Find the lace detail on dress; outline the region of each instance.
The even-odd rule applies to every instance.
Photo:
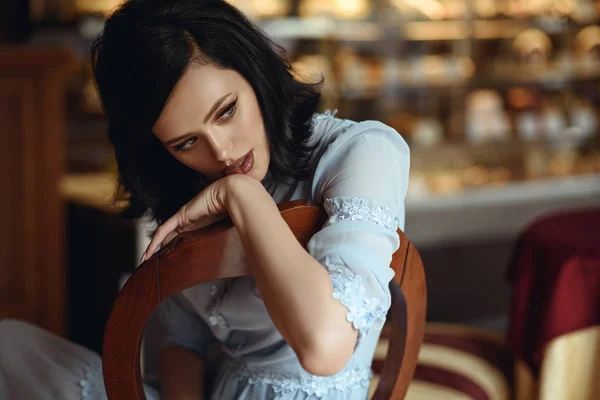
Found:
[[[229,326],[227,321],[222,314],[219,313],[216,309],[216,308],[211,310],[208,317],[208,321],[211,326],[216,327],[223,330],[227,329]]]
[[[318,114],[314,114],[316,115],[312,118],[315,122],[320,120],[324,118],[334,118],[338,111],[337,109],[336,109],[332,111],[328,109],[323,112],[324,113]]]
[[[330,217],[336,217],[342,220],[370,220],[387,228],[395,232],[400,227],[400,222],[398,218],[392,216],[388,206],[375,206],[370,208],[365,204],[365,200],[360,198],[355,197],[348,201],[343,201],[340,206],[332,199],[326,199],[324,205],[326,211]]]
[[[324,263],[328,271],[332,281],[333,289],[332,297],[340,301],[348,310],[346,318],[359,332],[359,338],[365,337],[375,320],[385,321],[387,310],[382,303],[380,299],[376,297],[368,298],[366,292],[363,282],[362,276],[352,273],[348,268],[333,264],[327,258]]]
[[[84,366],[84,379],[80,380],[78,383],[81,389],[81,399],[84,400],[88,399],[92,394],[96,392],[97,388],[98,375],[101,374],[101,365],[95,365],[89,364]]]
[[[332,376],[321,376],[311,375],[305,378],[295,377],[283,374],[271,372],[256,368],[249,368],[245,365],[241,365],[232,363],[233,377],[238,379],[247,381],[250,384],[260,384],[269,385],[276,394],[286,396],[292,394],[297,391],[301,391],[310,396],[314,395],[319,398],[325,396],[330,390],[349,391],[360,389],[368,389],[372,373],[370,368],[361,368],[357,367],[346,370]]]

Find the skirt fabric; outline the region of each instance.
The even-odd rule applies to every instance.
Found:
[[[102,370],[102,365],[100,356],[87,348],[65,340],[26,322],[8,319],[0,319],[0,400],[106,400]],[[145,388],[147,400],[159,400],[159,394],[149,386]]]

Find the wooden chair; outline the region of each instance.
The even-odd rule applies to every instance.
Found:
[[[141,266],[129,279],[114,304],[105,332],[103,351],[103,371],[106,390],[109,400],[145,400],[140,365],[142,336],[147,319],[162,300],[184,289],[207,281],[242,276],[247,273],[238,266],[221,266],[224,256],[227,239],[237,235],[231,221],[227,219],[203,229],[181,234]],[[426,287],[423,267],[419,254],[399,230],[401,246],[393,256],[391,266],[395,271],[395,278],[390,284],[392,298],[391,315],[391,338],[388,352],[376,391],[372,398],[378,400],[403,399],[415,369],[424,332],[426,305]],[[284,219],[304,247],[309,240],[322,226],[327,216],[323,211],[302,201],[283,203],[279,207]]]

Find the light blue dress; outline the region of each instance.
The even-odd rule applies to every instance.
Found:
[[[324,206],[330,217],[321,230],[312,237],[308,244],[308,251],[329,272],[333,285],[332,296],[347,308],[347,318],[359,332],[359,339],[351,359],[342,371],[333,376],[314,376],[303,370],[296,355],[272,323],[253,278],[249,276],[207,283],[187,289],[163,301],[156,312],[165,335],[162,345],[176,345],[192,350],[201,357],[205,356],[214,343],[218,343],[224,355],[212,386],[212,400],[298,400],[311,399],[334,400],[363,400],[367,398],[371,374],[370,367],[375,348],[391,302],[388,286],[395,273],[389,267],[393,253],[400,247],[396,228],[403,229],[404,205],[409,173],[409,149],[402,137],[392,128],[375,121],[356,122],[335,118],[330,112],[314,116],[314,137],[319,143],[313,159],[316,167],[312,179],[286,184],[276,183],[268,175],[262,183],[277,203],[302,199]],[[30,397],[34,399],[105,399],[99,358],[87,350],[63,341],[58,345],[58,338],[48,339],[43,332],[35,330],[34,336],[44,336],[37,343],[52,342],[52,346],[32,348],[25,339],[9,349],[5,345],[10,339],[9,328],[18,333],[27,330],[22,324],[0,322],[0,335],[5,350],[0,349],[0,371],[6,376],[9,364],[19,357],[42,358],[46,369],[55,367],[53,374],[34,375],[23,365],[19,377],[12,371],[15,380],[32,387],[38,385],[43,393],[61,393],[59,397]],[[18,382],[4,382],[0,372],[0,395],[18,392]],[[155,400],[159,396],[148,387],[147,396]],[[65,362],[65,347],[70,355]],[[60,347],[63,355],[54,354]]]
[[[217,376],[212,396],[214,400],[245,399],[289,399],[366,400],[371,374],[371,361],[391,300],[388,286],[394,274],[390,266],[392,255],[399,247],[398,226],[403,230],[404,202],[408,182],[409,149],[402,137],[394,130],[380,122],[368,121],[359,123],[335,118],[329,113],[316,115],[314,131],[321,143],[315,155],[316,169],[312,179],[291,184],[276,184],[268,177],[262,182],[277,203],[301,199],[324,205],[329,217],[325,225],[308,243],[308,252],[327,269],[333,284],[333,296],[348,309],[347,318],[359,332],[359,340],[352,359],[340,373],[329,377],[314,376],[303,370],[296,355],[274,326],[251,276],[207,283],[187,289],[163,302],[160,308],[160,319],[167,333],[165,344],[173,344],[190,349],[203,356],[213,339],[219,340],[227,357]]]

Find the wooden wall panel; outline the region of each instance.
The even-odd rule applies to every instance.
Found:
[[[27,320],[60,335],[64,335],[66,331],[66,276],[63,203],[60,197],[59,184],[64,169],[64,141],[66,113],[65,82],[74,64],[74,60],[69,52],[60,50],[36,49],[25,47],[0,47],[0,317],[12,317]]]
[[[36,281],[28,278],[28,271],[35,270],[35,252],[29,250],[24,238],[34,237],[33,215],[27,212],[33,202],[34,195],[32,178],[34,173],[32,146],[28,146],[32,141],[34,114],[33,116],[34,90],[32,81],[24,79],[0,79],[0,140],[0,187],[2,191],[0,198],[0,278],[0,314],[26,319],[35,319],[35,301]]]

